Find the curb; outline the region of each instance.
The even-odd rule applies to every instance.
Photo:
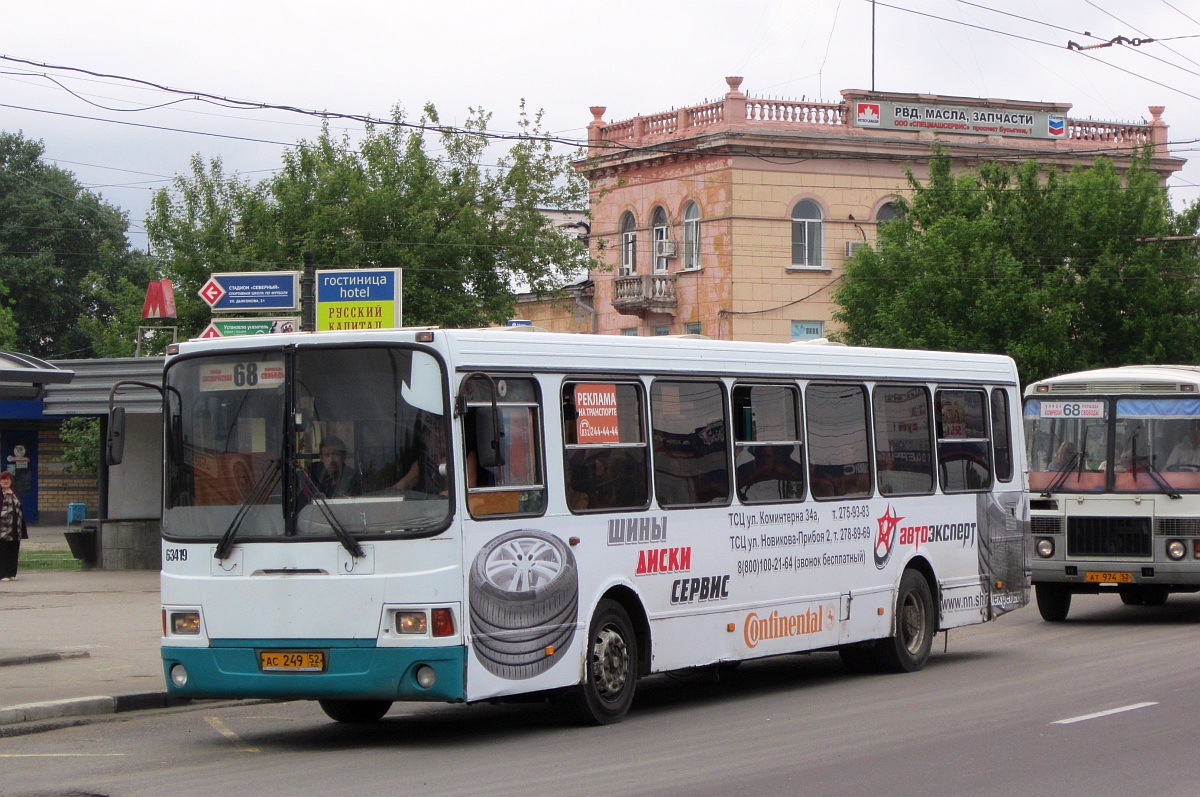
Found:
[[[92,696],[23,704],[7,707],[0,707],[0,726],[68,717],[90,716],[191,705],[193,700],[189,698],[170,697],[165,691],[114,696]]]
[[[111,696],[94,696],[24,704],[0,708],[0,738],[56,729],[84,723],[120,713],[159,709],[183,708],[204,705],[273,703],[279,701],[267,699],[229,700],[216,700],[173,697],[164,692],[154,692]]]
[[[41,651],[9,655],[0,655],[0,666],[11,666],[90,657],[90,653],[84,649],[76,651]]]

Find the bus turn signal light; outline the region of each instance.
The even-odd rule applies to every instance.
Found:
[[[432,637],[448,637],[455,635],[455,628],[452,610],[448,608],[438,608],[432,610]]]

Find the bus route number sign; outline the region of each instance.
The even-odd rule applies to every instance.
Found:
[[[1078,419],[1104,419],[1106,402],[1098,401],[1074,402],[1054,402],[1042,401],[1040,408],[1040,417],[1047,418]]]

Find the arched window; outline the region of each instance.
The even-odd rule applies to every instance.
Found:
[[[626,212],[621,218],[619,227],[621,240],[620,261],[619,271],[620,275],[633,275],[637,273],[636,258],[636,247],[637,241],[636,222],[632,213]]]
[[[792,265],[799,267],[822,266],[822,213],[820,208],[813,200],[801,200],[795,207],[792,214]]]
[[[663,274],[667,272],[667,245],[669,232],[667,215],[663,207],[654,207],[651,216],[651,224],[653,255],[653,270],[655,274]]]
[[[700,257],[701,251],[701,237],[700,210],[697,204],[689,201],[686,205],[683,212],[683,269],[699,269],[701,265]]]
[[[881,224],[901,216],[901,212],[894,202],[888,202],[880,207],[876,214],[876,220],[877,224]]]

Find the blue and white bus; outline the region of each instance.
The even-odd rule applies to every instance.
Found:
[[[172,346],[164,369],[165,499],[162,523],[163,666],[170,694],[187,697],[314,699],[335,721],[377,721],[395,701],[473,702],[536,693],[555,699],[587,723],[617,722],[629,709],[639,677],[799,651],[837,650],[850,670],[913,671],[926,664],[937,631],[989,621],[1029,602],[1029,536],[1018,373],[1008,357],[818,345],[550,334],[536,331],[410,329],[199,340]]]

